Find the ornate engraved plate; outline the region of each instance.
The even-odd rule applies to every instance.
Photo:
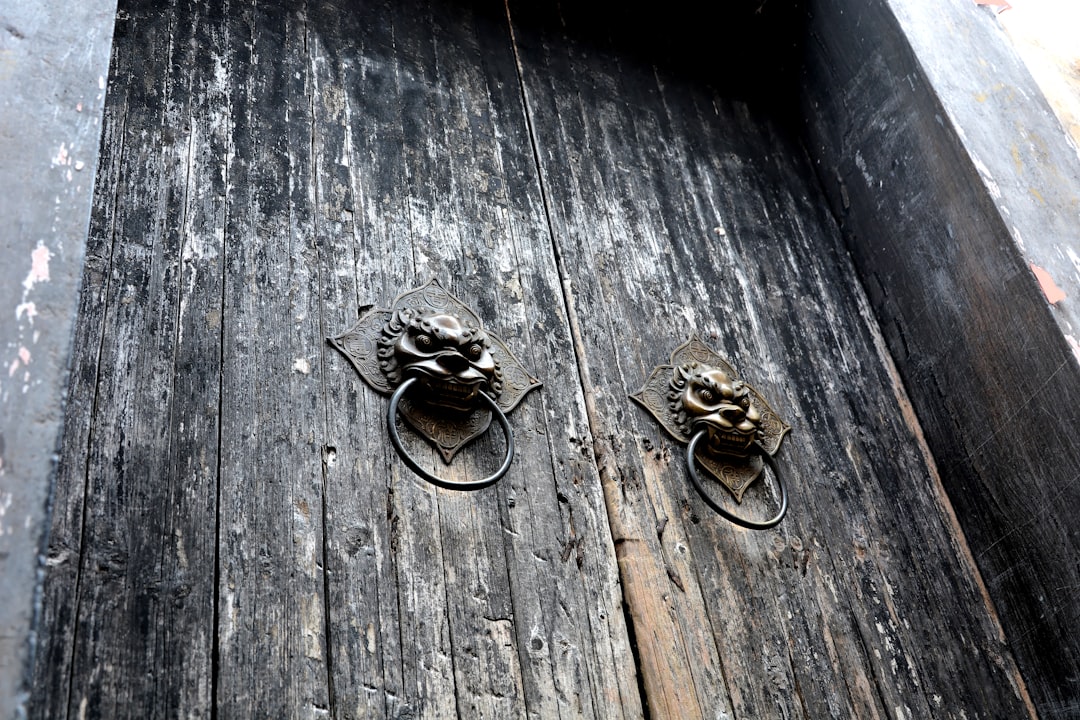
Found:
[[[727,408],[738,418],[731,421],[720,420],[728,430],[710,428],[711,441],[707,450],[699,451],[695,459],[715,478],[728,488],[739,503],[747,487],[764,471],[764,461],[746,450],[754,441],[771,456],[775,454],[790,427],[775,412],[759,392],[739,379],[732,366],[694,335],[689,340],[674,350],[669,364],[656,366],[640,391],[629,396],[644,407],[672,437],[684,444],[689,442],[702,415],[716,411],[716,407]],[[696,381],[706,383],[706,407],[687,406],[689,387]],[[718,388],[722,388],[728,395],[726,400],[721,399]],[[740,410],[737,405],[740,398],[744,409]],[[713,391],[717,391],[714,403]]]
[[[514,409],[526,394],[542,384],[527,372],[502,340],[484,328],[477,314],[433,279],[423,286],[399,295],[389,309],[376,308],[363,315],[350,330],[328,341],[350,360],[364,381],[381,394],[390,395],[408,377],[419,377],[423,383],[417,392],[409,389],[398,409],[410,426],[436,447],[447,464],[459,449],[488,429],[493,413],[474,402],[477,391],[486,392],[505,414]]]

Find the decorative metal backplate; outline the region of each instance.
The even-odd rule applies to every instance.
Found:
[[[698,452],[697,459],[709,473],[727,487],[739,503],[747,487],[763,472],[765,462],[748,448],[754,441],[771,456],[775,454],[790,427],[775,412],[759,392],[739,379],[731,365],[707,346],[695,335],[672,352],[670,363],[655,368],[640,391],[630,397],[650,412],[672,437],[685,444],[689,442],[694,432],[694,422],[702,420],[700,416],[729,407],[739,418],[732,423],[720,421],[731,426],[728,430],[711,427],[708,448]],[[699,396],[690,397],[693,388],[706,394],[704,404]],[[740,413],[730,405],[740,399],[745,409]],[[728,397],[721,399],[721,387]]]
[[[477,314],[433,279],[423,286],[399,295],[389,309],[374,309],[363,315],[350,330],[328,341],[346,356],[367,384],[382,394],[389,395],[410,376],[420,377],[424,383],[421,391],[402,398],[398,409],[409,425],[436,447],[447,464],[459,449],[486,431],[493,413],[470,399],[478,389],[487,393],[504,413],[510,413],[528,392],[542,384],[529,374],[501,339],[484,328]]]

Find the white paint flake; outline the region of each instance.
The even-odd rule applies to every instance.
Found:
[[[49,268],[49,262],[53,253],[40,241],[31,254],[31,269],[23,283],[23,286],[27,292],[33,289],[34,285],[39,282],[49,281],[50,277]]]
[[[971,154],[972,160],[979,174],[991,195],[996,200],[1001,200],[1002,194],[998,185],[989,170],[976,155]]]
[[[7,534],[12,534],[12,528],[4,526],[3,519],[7,512],[11,507],[13,503],[13,494],[9,492],[0,494],[0,535]]]
[[[56,154],[51,161],[52,166],[66,165],[70,163],[70,157],[69,152],[66,146],[66,143],[62,142]]]
[[[1076,337],[1068,333],[1065,337],[1073,352],[1079,363],[1080,361],[1080,341],[1078,341]]]
[[[34,302],[24,302],[16,306],[15,312],[17,321],[22,319],[24,313],[31,326],[33,323],[33,318],[37,316],[36,306]]]

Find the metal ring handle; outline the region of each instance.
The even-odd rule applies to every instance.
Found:
[[[470,482],[455,482],[442,479],[423,469],[405,450],[397,430],[395,421],[400,399],[409,388],[419,379],[412,377],[403,382],[393,394],[390,401],[387,419],[390,438],[393,445],[401,458],[410,469],[427,481],[439,487],[455,490],[478,490],[494,484],[506,473],[512,462],[515,450],[512,430],[505,415],[494,400],[482,391],[478,392],[495,416],[503,430],[507,446],[506,456],[502,464],[494,474],[481,480]]]
[[[742,518],[725,509],[711,498],[704,488],[695,466],[695,453],[698,442],[706,435],[707,429],[701,429],[691,439],[687,448],[687,465],[691,481],[699,493],[708,505],[719,514],[733,523],[749,529],[759,530],[772,528],[778,524],[786,514],[788,502],[786,487],[783,482],[777,464],[771,455],[755,442],[753,446],[757,447],[763,460],[772,470],[781,491],[780,510],[774,517],[764,521],[755,521]]]

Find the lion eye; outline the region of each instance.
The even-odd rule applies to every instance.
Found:
[[[432,344],[432,340],[430,336],[425,334],[422,334],[416,337],[416,343],[419,347],[424,348],[429,348]]]
[[[710,403],[714,401],[715,397],[714,393],[708,389],[702,389],[700,392],[700,396],[703,401]]]
[[[478,359],[482,355],[483,349],[480,344],[473,344],[468,348],[467,353],[470,358],[474,359]]]

